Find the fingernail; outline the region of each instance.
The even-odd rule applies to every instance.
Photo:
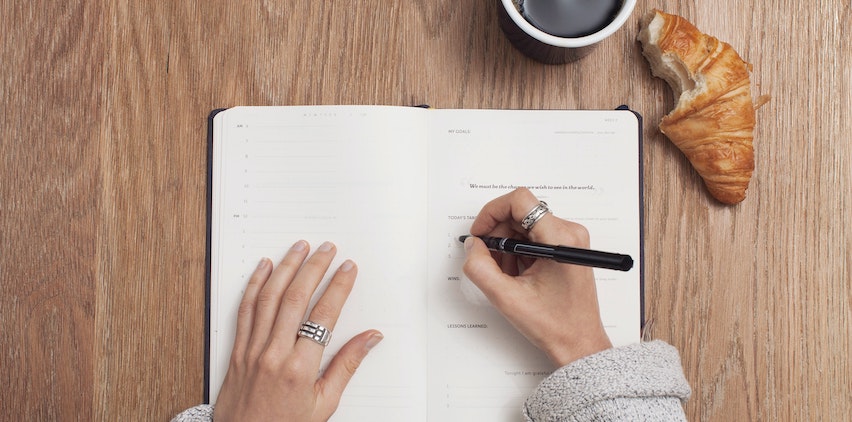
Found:
[[[379,342],[383,340],[383,335],[379,332],[377,332],[370,336],[370,337],[367,342],[366,341],[365,347],[368,351],[378,344]]]
[[[474,239],[471,235],[471,237],[467,237],[464,242],[464,248],[466,252],[469,252],[472,248],[474,244]]]
[[[351,261],[351,260],[347,260],[341,265],[340,270],[342,272],[347,272],[351,270],[354,266],[354,262]]]
[[[330,242],[326,241],[319,247],[318,251],[322,252],[326,252],[331,250],[332,249],[334,245]]]
[[[303,240],[298,240],[291,248],[291,250],[296,252],[303,251],[307,246],[307,242]]]
[[[257,266],[257,269],[255,270],[259,270],[264,269],[269,261],[267,257],[266,259],[265,257],[261,259]]]

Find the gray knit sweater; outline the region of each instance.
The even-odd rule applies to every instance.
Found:
[[[686,421],[682,406],[690,394],[690,388],[684,376],[678,352],[675,348],[661,341],[652,341],[606,350],[579,360],[557,370],[542,382],[526,400],[524,414],[528,421],[603,421],[619,420]]]
[[[652,341],[611,349],[583,358],[557,370],[542,382],[527,399],[523,411],[526,421],[611,421],[615,420],[686,421],[682,406],[690,394],[690,388],[684,376],[678,352],[675,348],[661,341]],[[175,417],[171,422],[212,421],[213,405],[200,405],[185,411]]]

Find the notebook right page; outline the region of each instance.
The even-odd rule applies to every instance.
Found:
[[[520,186],[528,187],[540,199],[548,203],[556,216],[583,224],[590,232],[592,249],[632,255],[636,265],[628,272],[594,269],[603,322],[614,346],[639,342],[641,321],[641,205],[640,126],[638,117],[630,111],[434,110],[430,111],[429,175],[428,280],[429,420],[465,420],[518,421],[523,400],[544,377],[555,369],[541,352],[527,342],[486,300],[461,271],[464,255],[458,236],[468,233],[471,222],[485,203]]]

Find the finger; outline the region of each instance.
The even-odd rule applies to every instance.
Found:
[[[517,256],[510,255],[502,252],[491,251],[491,256],[500,268],[503,273],[510,275],[517,275]]]
[[[335,326],[341,311],[353,287],[357,274],[357,268],[354,262],[350,260],[346,260],[334,274],[325,291],[316,303],[310,313],[308,320],[321,325],[333,332]],[[308,350],[323,346],[310,339],[300,337],[296,345],[297,350],[302,349]],[[319,365],[321,354],[310,354],[316,357],[316,364]]]
[[[260,262],[250,278],[239,307],[234,347],[232,353],[232,358],[241,359],[248,346],[252,332],[257,301],[259,293],[268,279],[272,269],[272,262],[267,258],[263,258]]]
[[[359,366],[371,349],[383,339],[383,334],[375,330],[369,330],[354,337],[344,345],[332,359],[323,375],[317,382],[319,394],[318,404],[323,410],[323,417],[330,417],[338,406],[341,395]]]
[[[542,218],[530,232],[530,238],[534,241],[581,248],[589,248],[590,244],[590,236],[586,227],[580,224],[574,222],[560,219],[551,215],[547,218]]]
[[[522,233],[526,232],[521,227],[520,223],[523,219],[532,209],[538,205],[540,201],[526,188],[518,188],[506,194],[496,198],[490,201],[483,207],[471,226],[471,234],[479,236],[492,233],[499,225],[509,223],[515,232]]]
[[[318,286],[323,279],[336,253],[336,246],[330,242],[324,242],[304,263],[284,293],[281,301],[270,344],[270,348],[274,344],[277,349],[282,352],[293,347],[297,338],[296,333],[307,311],[308,306]]]
[[[249,348],[250,353],[257,355],[265,348],[279,309],[283,294],[306,258],[309,251],[309,244],[301,239],[291,247],[277,267],[272,271],[263,287],[258,294],[253,326]]]
[[[520,223],[532,209],[536,207],[540,202],[527,188],[519,188],[511,192],[495,199],[486,204],[480,212],[471,227],[470,231],[472,235],[479,236],[485,235],[507,237],[524,237],[536,242],[557,244],[569,246],[588,248],[590,243],[588,232],[584,226],[558,218],[549,212],[538,220],[531,230],[527,231],[522,228]],[[512,233],[507,235],[508,227],[511,228]]]
[[[465,241],[466,258],[463,267],[464,274],[483,292],[490,302],[500,309],[503,298],[511,297],[514,290],[517,286],[513,283],[511,277],[505,274],[498,263],[493,259],[490,252],[487,248],[482,240],[475,237],[468,237]]]

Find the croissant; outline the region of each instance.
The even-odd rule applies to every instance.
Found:
[[[653,75],[667,80],[678,102],[672,111],[661,120],[660,129],[685,155],[704,181],[711,195],[722,203],[735,205],[744,199],[754,168],[753,131],[755,124],[755,110],[750,91],[749,66],[730,45],[701,32],[693,25],[682,17],[654,10],[643,17],[638,38],[643,46],[643,54],[650,64]]]

